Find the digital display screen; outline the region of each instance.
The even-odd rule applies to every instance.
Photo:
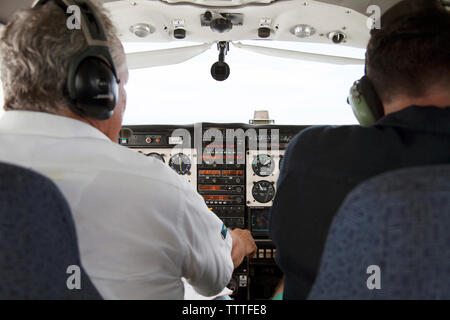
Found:
[[[199,175],[206,176],[220,176],[220,170],[200,170],[199,173]]]
[[[244,171],[242,170],[223,170],[222,173],[223,176],[242,176],[244,175]]]
[[[223,163],[235,162],[239,161],[242,163],[244,163],[244,156],[240,155],[224,155],[220,154],[216,155],[204,155],[201,157],[204,163],[211,163],[217,161],[224,161],[221,163]]]
[[[204,194],[203,198],[206,200],[225,201],[223,200],[228,201],[233,199],[233,198],[229,196],[205,196]]]
[[[225,177],[228,176],[242,176],[244,175],[244,171],[242,170],[222,170],[224,171],[218,170],[200,170],[199,173],[200,176],[221,176],[221,175]]]
[[[203,185],[199,185],[198,187],[200,191],[225,191],[227,190],[225,186],[217,186]]]
[[[267,233],[269,232],[270,222],[270,208],[266,208],[268,209],[264,209],[252,211],[251,218],[251,230],[252,232],[261,233]]]

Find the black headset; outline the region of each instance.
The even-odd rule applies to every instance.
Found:
[[[67,14],[70,6],[77,6],[80,10],[80,24],[81,30],[87,43],[87,48],[73,58],[69,65],[68,74],[65,90],[65,96],[68,97],[70,109],[77,114],[99,120],[107,120],[112,116],[118,97],[118,84],[120,83],[117,73],[109,48],[105,30],[100,20],[91,5],[83,0],[40,0],[33,7],[38,8],[50,1],[52,1],[60,7]]]

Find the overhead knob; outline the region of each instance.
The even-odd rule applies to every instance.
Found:
[[[179,39],[184,39],[186,36],[186,30],[182,28],[179,28],[175,29],[173,34],[174,36],[174,38]]]

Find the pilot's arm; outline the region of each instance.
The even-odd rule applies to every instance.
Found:
[[[226,228],[223,222],[206,206],[202,197],[195,192],[188,192],[185,205],[184,204],[185,212],[180,216],[182,217],[180,232],[183,232],[182,238],[184,238],[184,256],[182,270],[182,276],[188,280],[189,284],[193,286],[197,292],[205,296],[212,296],[218,294],[224,289],[231,279],[233,270],[241,263],[245,256],[251,256],[256,250],[256,246],[250,232],[246,230],[237,229],[232,231]]]
[[[206,296],[212,296],[221,292],[226,286],[231,278],[234,267],[231,257],[232,241],[230,234],[223,232],[223,222],[212,212],[208,208],[205,204],[203,198],[192,189],[188,188],[185,193],[184,202],[183,206],[184,210],[180,216],[179,226],[178,230],[182,246],[185,246],[180,251],[184,255],[182,261],[182,277],[186,278],[190,285],[192,285],[199,294]]]

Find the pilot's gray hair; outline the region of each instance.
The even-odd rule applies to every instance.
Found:
[[[13,16],[9,23],[2,31],[0,41],[0,75],[4,91],[4,110],[23,110],[38,111],[57,114],[68,108],[69,104],[64,92],[67,80],[68,68],[70,61],[88,46],[81,30],[69,30],[66,24],[68,17],[54,2],[51,1],[37,9],[21,10]],[[117,32],[105,9],[95,0],[89,0],[103,24],[113,59],[118,69],[126,63],[122,46],[117,36]]]

